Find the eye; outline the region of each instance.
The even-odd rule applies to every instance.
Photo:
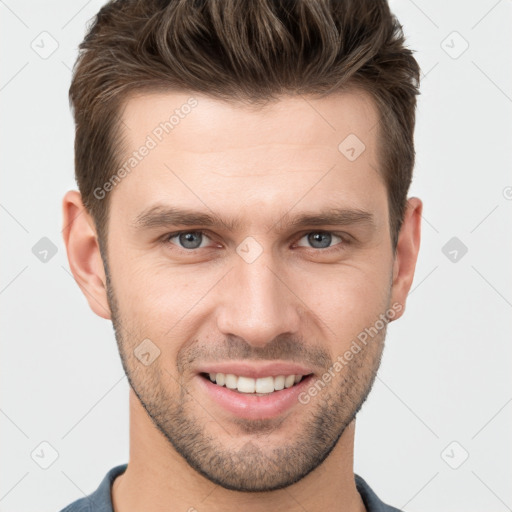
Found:
[[[208,240],[208,236],[202,231],[180,231],[182,232],[172,233],[165,236],[163,241],[167,243],[171,243],[178,246],[180,249],[189,250],[197,249],[205,247],[202,243],[206,237]],[[176,243],[171,240],[176,239]]]
[[[302,238],[306,238],[308,243],[311,244],[313,249],[329,249],[348,244],[348,240],[343,236],[331,232],[323,231],[316,231],[305,234]],[[341,241],[334,246],[330,246],[331,242],[333,241],[333,237],[337,238]]]
[[[163,237],[162,242],[166,244],[171,244],[176,246],[183,251],[192,251],[196,249],[204,248],[208,246],[207,241],[212,239],[203,231],[199,230],[195,231],[183,231],[167,234]],[[334,233],[326,231],[315,231],[304,234],[301,239],[306,238],[308,243],[312,245],[309,248],[326,252],[331,249],[336,250],[341,250],[350,243],[348,235]],[[333,241],[333,237],[340,240],[335,245],[331,245]],[[301,243],[296,245],[303,246]]]

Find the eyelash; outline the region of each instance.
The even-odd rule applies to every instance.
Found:
[[[302,234],[298,240],[300,240],[305,236],[314,233],[314,234],[323,233],[330,234],[339,237],[342,241],[334,246],[321,249],[317,249],[310,247],[299,246],[301,247],[315,251],[319,251],[325,253],[329,253],[333,251],[341,251],[345,249],[345,246],[350,244],[351,240],[347,234],[330,231],[320,230],[309,231]],[[199,230],[183,230],[178,232],[168,233],[162,237],[161,242],[165,245],[172,245],[179,251],[188,254],[190,254],[204,248],[186,249],[172,243],[170,240],[179,235],[185,233],[199,233],[211,239],[207,231]]]

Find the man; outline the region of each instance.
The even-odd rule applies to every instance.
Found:
[[[413,135],[420,68],[405,46],[401,28],[384,1],[272,0],[259,1],[225,0],[112,1],[100,10],[81,47],[70,90],[76,125],[75,162],[79,190],[67,192],[63,202],[64,238],[71,270],[94,313],[113,322],[122,363],[130,384],[130,455],[128,464],[112,468],[94,493],[66,507],[66,512],[82,510],[127,512],[158,511],[397,511],[379,499],[365,480],[353,472],[355,417],[370,392],[381,360],[387,324],[403,315],[420,244],[421,200],[407,197],[414,161]]]

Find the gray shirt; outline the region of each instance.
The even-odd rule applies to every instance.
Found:
[[[128,464],[124,464],[112,468],[105,476],[96,490],[86,497],[80,498],[61,510],[61,512],[113,512],[111,496],[111,486],[115,478],[126,470]],[[355,479],[356,487],[361,496],[367,511],[368,512],[403,512],[398,509],[388,505],[382,502],[367,484],[363,478],[356,474]]]

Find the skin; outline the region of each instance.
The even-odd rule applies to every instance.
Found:
[[[130,381],[130,457],[127,471],[113,483],[112,496],[116,512],[180,510],[218,511],[321,510],[365,511],[364,505],[355,485],[353,467],[355,415],[370,392],[384,347],[385,327],[314,397],[306,405],[298,402],[274,419],[242,419],[223,409],[201,389],[197,372],[200,364],[219,361],[296,361],[311,367],[315,383],[349,347],[356,337],[395,305],[394,321],[403,314],[419,251],[422,202],[409,197],[395,255],[391,244],[386,187],[379,171],[377,110],[364,92],[352,91],[317,99],[310,97],[285,97],[258,110],[194,94],[199,104],[111,191],[107,261],[102,261],[94,224],[77,191],[68,191],[63,200],[64,236],[70,267],[93,312],[113,322],[123,365]],[[141,146],[155,127],[190,98],[190,94],[174,92],[131,96],[123,112],[127,155]],[[238,229],[172,226],[136,227],[137,216],[157,203],[216,213],[227,221],[240,218]],[[358,222],[342,225],[288,227],[283,216],[318,211],[329,206],[370,212],[374,223]],[[367,146],[355,161],[349,161],[337,147],[352,132]],[[161,350],[159,356],[147,367],[134,356],[134,350],[146,338]],[[263,252],[250,264],[235,251],[249,235],[257,241]],[[195,233],[202,228],[206,235],[189,235],[196,248],[185,248],[186,238],[175,237],[164,242],[164,235],[179,231]],[[307,235],[321,231],[331,235],[325,243]]]

